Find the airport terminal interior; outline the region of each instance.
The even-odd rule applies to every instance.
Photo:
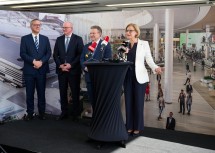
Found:
[[[119,44],[126,40],[124,30],[125,26],[131,22],[137,23],[140,27],[141,31],[140,39],[148,40],[151,48],[151,52],[156,63],[164,67],[164,71],[161,76],[161,87],[165,93],[171,85],[171,94],[166,94],[168,100],[162,114],[162,119],[158,119],[159,114],[159,110],[157,97],[158,93],[158,86],[157,75],[148,70],[150,81],[150,100],[145,100],[144,105],[144,126],[148,128],[166,129],[166,120],[169,115],[169,112],[173,112],[173,116],[176,121],[175,131],[212,136],[215,143],[215,41],[215,1],[205,0],[183,2],[179,2],[165,1],[145,1],[137,0],[135,4],[127,4],[123,5],[117,4],[112,0],[108,2],[95,0],[86,2],[91,4],[80,4],[84,9],[79,9],[71,4],[67,6],[59,6],[59,10],[51,6],[47,9],[48,6],[36,8],[29,6],[26,4],[21,5],[5,4],[0,1],[0,88],[0,144],[5,144],[1,137],[1,128],[3,129],[6,124],[13,124],[14,120],[22,121],[22,117],[26,110],[25,99],[25,85],[22,74],[23,62],[19,55],[20,39],[22,36],[31,32],[29,26],[30,21],[35,18],[39,18],[42,22],[42,26],[41,33],[48,36],[53,50],[56,39],[62,34],[62,26],[64,21],[71,21],[74,26],[74,32],[82,37],[84,44],[90,42],[89,33],[90,26],[95,25],[100,25],[103,29],[103,36],[109,36],[112,49],[114,54],[119,55]],[[171,145],[181,149],[173,152],[215,152],[209,148],[193,148],[189,145],[173,144],[167,141],[153,140],[144,136],[144,130],[142,136],[131,141],[127,145],[126,151],[122,149],[115,149],[110,152],[130,152],[141,153],[145,147],[144,152],[172,152],[173,148],[164,148]],[[47,87],[46,91],[47,105],[47,114],[60,115],[60,102],[58,86],[58,79],[55,73],[55,64],[52,57],[49,62],[51,72],[47,75]],[[180,105],[178,101],[179,95],[182,89],[186,92],[186,85],[184,85],[188,75],[187,68],[188,64],[191,77],[190,83],[193,88],[192,96],[193,100],[190,115],[185,107],[185,113],[179,113]],[[89,110],[89,104],[86,99],[84,102],[84,109],[81,120],[89,120],[90,113],[84,113]],[[124,96],[122,93],[121,102],[121,109],[125,123],[125,111]],[[81,88],[82,93],[86,93],[86,86],[84,80],[83,73],[82,77]],[[168,48],[165,38],[172,34],[170,46],[173,48]],[[167,30],[166,22],[173,23],[173,29]],[[172,74],[167,73],[170,67],[166,67],[170,61],[172,65]],[[23,148],[25,147],[17,142],[12,144]],[[117,3],[129,3],[122,0]],[[7,146],[10,139],[5,140]],[[146,145],[154,145],[150,148]],[[66,150],[61,153],[67,153]],[[37,3],[38,2],[34,2],[30,5]],[[193,67],[195,62],[196,68]],[[26,148],[30,149],[30,145]],[[34,146],[33,150],[37,150]],[[171,57],[164,57],[173,55]]]

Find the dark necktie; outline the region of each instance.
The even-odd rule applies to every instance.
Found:
[[[38,52],[39,47],[39,43],[36,35],[35,38],[35,45]]]
[[[66,37],[65,48],[66,52],[67,51],[69,43],[70,37]]]

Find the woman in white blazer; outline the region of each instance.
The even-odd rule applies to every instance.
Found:
[[[125,31],[126,33],[126,37],[129,41],[129,47],[126,53],[127,53],[127,60],[133,62],[132,68],[128,71],[125,79],[124,86],[125,97],[126,111],[126,126],[129,135],[138,136],[140,133],[144,128],[144,123],[143,119],[144,111],[143,113],[144,107],[144,99],[147,82],[149,82],[149,78],[147,70],[145,66],[145,60],[154,73],[158,73],[160,74],[162,72],[160,67],[155,64],[151,55],[150,47],[149,46],[148,41],[144,41],[139,39],[140,31],[139,27],[135,24],[131,23],[129,24],[128,24]]]

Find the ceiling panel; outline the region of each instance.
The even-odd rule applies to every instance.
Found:
[[[46,4],[42,7],[39,7],[35,8],[31,7],[23,8],[12,8],[20,5],[16,4],[18,5],[2,5],[3,1],[4,2],[8,0],[0,0],[0,9],[4,10],[31,11],[45,12],[54,13],[60,13],[58,12],[65,13],[71,13],[69,14],[76,13],[92,12],[95,7],[95,11],[99,11],[99,12],[103,11],[112,10],[116,10],[120,11],[124,9],[146,7],[162,7],[180,5],[192,5],[197,4],[204,5],[208,5],[208,3],[212,3],[212,1],[208,0],[182,0],[178,1],[181,3],[172,3],[171,4],[169,0],[161,0],[163,1],[155,0],[132,0],[132,3],[138,3],[138,5],[137,5],[132,6],[128,5],[112,7],[105,6],[107,5],[116,4],[120,4],[131,3],[131,0],[90,0],[90,2],[85,4],[71,5],[67,4],[63,6],[58,5],[54,7],[48,6],[48,4],[53,3],[72,2],[79,2],[82,0],[61,0],[55,1],[57,0],[51,0],[48,2],[43,2],[39,1],[39,0],[33,3],[21,4],[21,6],[23,6],[31,4]],[[176,0],[171,0],[171,2],[176,2]],[[140,4],[142,3],[151,3],[149,4]],[[156,3],[152,4],[152,2],[160,2]],[[161,2],[167,2],[165,3],[160,3]],[[21,0],[19,0],[20,3]],[[71,11],[68,10],[71,9]],[[187,2],[190,1],[192,2]]]
[[[90,0],[90,2],[85,4],[72,5],[68,5],[60,6],[60,5],[52,7],[47,5],[51,3],[74,2],[79,2],[82,0],[51,0],[48,2],[40,2],[43,0],[38,0],[33,3],[22,4],[21,6],[32,4],[45,4],[45,6],[41,7],[16,8],[12,8],[19,5],[2,5],[3,1],[8,1],[6,0],[0,0],[0,10],[8,10],[21,11],[40,12],[49,13],[68,14],[72,14],[89,13],[98,12],[117,11],[121,11],[126,20],[126,16],[131,16],[139,13],[144,10],[149,10],[153,17],[153,21],[143,27],[148,28],[153,28],[154,24],[157,23],[159,24],[160,28],[164,28],[164,24],[165,10],[166,8],[170,8],[174,9],[175,15],[174,13],[175,19],[175,27],[176,29],[190,24],[198,15],[198,8],[201,6],[214,6],[215,0],[180,0],[180,3],[170,3],[170,0],[113,0]],[[131,6],[127,5],[121,6],[117,6],[109,7],[105,5],[118,4],[123,4],[125,3],[143,3],[137,5]],[[215,25],[215,20],[212,16],[208,14],[210,16],[211,20],[205,20],[206,24],[210,24]],[[176,0],[171,0],[171,2],[176,2]],[[142,4],[145,3],[150,3],[151,4]],[[166,3],[159,3],[161,2],[168,2]],[[152,2],[157,2],[153,4]],[[188,3],[186,2],[191,1]]]

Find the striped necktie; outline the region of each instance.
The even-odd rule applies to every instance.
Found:
[[[66,52],[69,44],[70,37],[66,37],[65,48]]]
[[[36,35],[35,38],[35,45],[38,52],[39,47],[39,43]]]

